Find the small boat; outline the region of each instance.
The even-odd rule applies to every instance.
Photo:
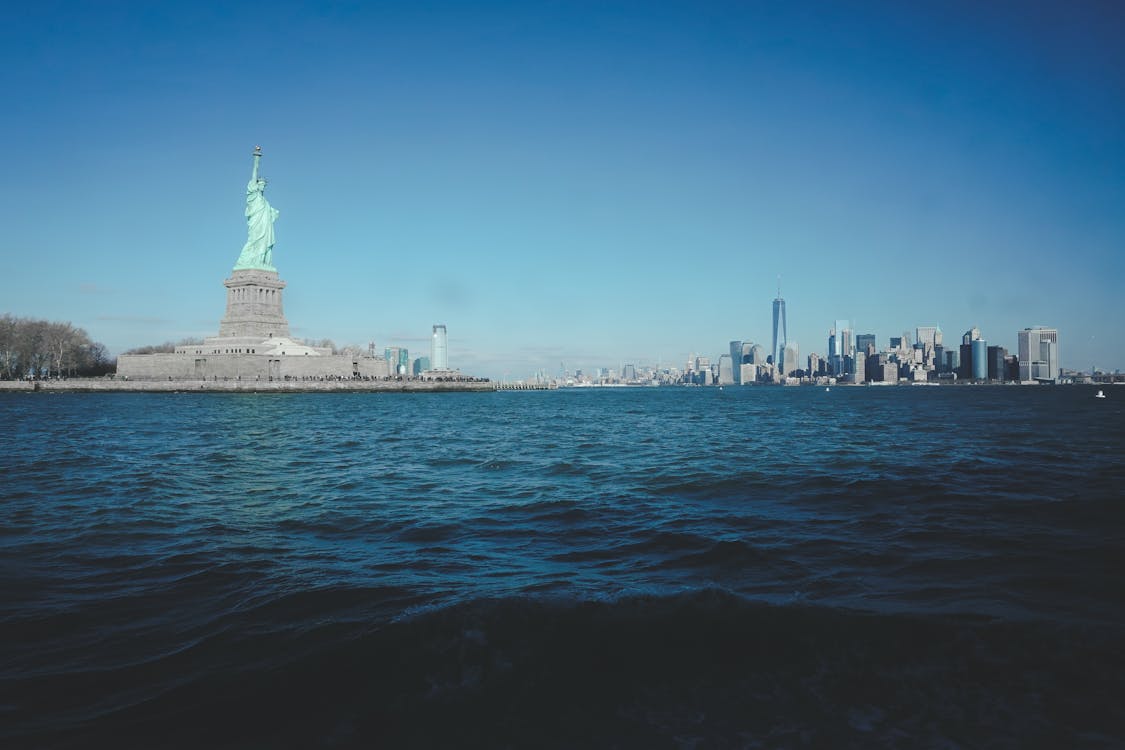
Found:
[[[825,389],[826,392],[830,391],[830,389],[831,388],[827,387]]]
[[[1106,397],[1103,391],[1099,390],[1095,396],[1095,398],[1106,398]]]

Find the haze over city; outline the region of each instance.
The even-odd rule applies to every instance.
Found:
[[[279,211],[274,261],[287,288],[286,313],[296,336],[347,344],[427,348],[432,323],[448,324],[450,365],[485,376],[663,362],[680,366],[691,352],[716,357],[735,339],[768,343],[778,274],[788,309],[788,339],[823,355],[832,321],[846,317],[880,344],[917,326],[940,325],[950,339],[977,325],[991,343],[1015,348],[1017,330],[1040,324],[1059,329],[1063,368],[1125,368],[1125,330],[1119,324],[1117,287],[1125,276],[1125,59],[1122,11],[1115,4],[951,3],[928,7],[887,3],[801,5],[594,3],[360,3],[311,8],[289,3],[94,6],[46,2],[11,13],[0,31],[6,162],[0,185],[0,312],[74,322],[117,353],[132,347],[214,334],[224,301],[222,283],[246,238],[243,199],[251,148],[261,143],[269,200]]]

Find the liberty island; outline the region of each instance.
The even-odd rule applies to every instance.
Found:
[[[444,359],[444,337],[441,362],[409,379],[397,364],[373,353],[334,353],[332,347],[314,346],[292,338],[283,306],[283,292],[287,285],[272,262],[275,242],[274,225],[281,213],[265,199],[266,180],[260,176],[261,146],[254,149],[252,172],[246,190],[247,239],[228,278],[222,282],[227,291],[225,313],[220,322],[218,335],[205,338],[202,343],[177,345],[173,352],[146,354],[123,354],[118,357],[117,380],[90,385],[90,389],[167,390],[180,388],[186,380],[205,390],[237,390],[256,389],[279,390],[491,390],[494,386],[484,379],[472,378],[450,369]]]

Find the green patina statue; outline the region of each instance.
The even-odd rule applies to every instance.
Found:
[[[247,220],[248,238],[235,265],[233,270],[250,269],[277,271],[272,264],[272,252],[275,241],[273,225],[279,215],[279,211],[273,208],[264,196],[266,181],[259,177],[259,163],[261,156],[261,147],[257,146],[253,154],[253,169],[252,176],[247,186],[245,215]]]

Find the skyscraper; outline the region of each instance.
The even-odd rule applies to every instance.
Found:
[[[732,379],[735,384],[740,383],[740,375],[744,342],[739,340],[729,341],[729,352],[731,361],[732,373]]]
[[[939,359],[938,351],[943,345],[943,335],[939,326],[921,326],[916,328],[916,347],[921,346],[922,362],[927,369],[941,369]]]
[[[1020,381],[1044,381],[1055,382],[1059,376],[1058,333],[1056,328],[1037,327],[1027,328],[1018,332],[1018,357],[1019,377]]]
[[[837,319],[833,329],[835,337],[835,344],[836,350],[834,353],[842,357],[848,357],[854,355],[851,325],[851,321],[847,320]]]
[[[732,366],[732,356],[728,354],[722,354],[719,359],[719,364],[718,383],[722,385],[732,384],[737,383]]]
[[[974,367],[972,343],[981,339],[981,332],[979,328],[975,326],[963,334],[960,352],[960,367],[958,373],[958,378],[969,379],[974,378],[976,371]]]
[[[936,326],[922,326],[916,328],[916,342],[932,349],[935,347],[943,344],[943,336],[940,327]]]
[[[957,373],[960,369],[960,350],[955,348],[944,351],[945,363],[944,372],[951,373]]]
[[[1008,356],[1008,352],[1004,347],[998,346],[989,346],[987,352],[987,377],[991,380],[1002,380],[1006,379],[1006,360]]]
[[[799,352],[797,342],[787,342],[782,353],[781,368],[780,375],[783,380],[792,374],[800,368],[799,361]]]
[[[854,353],[852,337],[851,322],[843,319],[837,319],[829,335],[829,364],[832,374],[839,376],[850,372],[849,363],[853,362]]]
[[[771,353],[775,366],[783,363],[785,345],[787,340],[786,327],[786,318],[785,301],[781,296],[779,275],[778,280],[778,295],[773,302],[773,335]]]
[[[978,380],[983,380],[988,378],[988,345],[986,340],[982,338],[978,338],[973,340],[971,344],[971,355],[972,359],[971,374],[972,378]]]
[[[395,375],[405,375],[409,374],[410,357],[408,349],[400,347],[386,347],[384,355],[387,362],[390,374]]]
[[[432,326],[431,351],[431,355],[430,359],[433,370],[445,370],[449,369],[447,355],[447,332],[445,324],[437,324]]]

